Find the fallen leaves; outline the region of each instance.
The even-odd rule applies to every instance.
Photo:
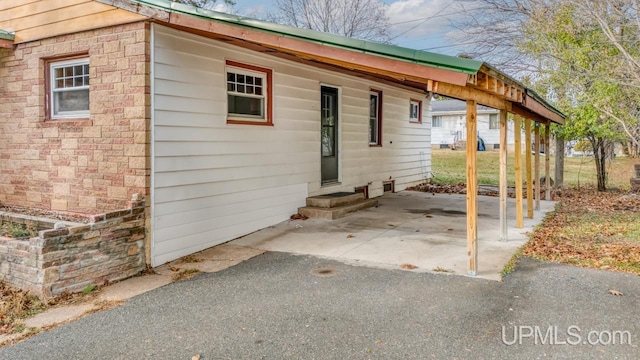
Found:
[[[432,271],[437,272],[444,272],[442,273],[452,272],[452,271],[438,266],[438,267],[432,269]]]
[[[351,234],[347,235],[347,238],[355,238],[355,235]]]
[[[541,225],[534,231],[524,249],[522,254],[546,260],[600,269],[622,271],[640,274],[640,196],[617,193],[597,192],[591,189],[575,190],[569,189],[558,193],[559,204],[554,212],[549,213]]]
[[[611,289],[609,289],[609,293],[612,295],[617,296],[623,296],[623,293],[619,291]]]
[[[199,269],[186,269],[172,275],[171,278],[173,282],[174,282],[187,279],[192,277],[201,272],[200,271]]]
[[[290,217],[290,220],[307,220],[308,218],[308,216],[297,213],[296,214],[292,214]]]
[[[38,313],[48,308],[49,304],[32,295],[27,291],[21,290],[10,286],[2,281],[0,281],[0,334],[11,333],[22,319]]]
[[[405,263],[400,265],[400,268],[408,270],[413,270],[418,268],[419,267],[412,264]]]
[[[201,355],[199,354],[194,355],[192,356],[192,360],[199,360],[201,359]]]
[[[186,256],[185,256],[177,260],[177,262],[182,263],[194,263],[200,262],[204,261],[200,258],[198,258],[195,254],[191,254]]]

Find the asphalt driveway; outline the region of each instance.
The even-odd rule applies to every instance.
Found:
[[[523,259],[517,271],[501,282],[458,276],[352,266],[321,258],[280,253],[267,253],[220,272],[201,275],[193,279],[168,285],[134,298],[123,306],[91,315],[13,346],[0,349],[0,359],[190,359],[198,353],[204,359],[531,359],[537,358],[608,359],[640,359],[639,341],[640,327],[640,276],[584,269]],[[589,345],[588,341],[610,343],[606,334],[620,334],[613,331],[627,331],[632,345]],[[538,328],[539,338],[523,337],[521,344],[505,345],[518,339],[513,327],[525,334]],[[610,295],[610,288],[622,292],[622,296]],[[548,337],[547,329],[557,333]]]

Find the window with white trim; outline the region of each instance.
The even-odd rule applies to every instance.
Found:
[[[414,99],[410,100],[409,114],[410,122],[421,123],[422,123],[422,113],[421,115],[422,107],[422,102],[419,100],[412,100]]]
[[[49,72],[50,76],[48,89],[50,102],[49,106],[51,119],[59,119],[88,118],[90,101],[89,94],[89,59],[86,58],[68,60],[49,63]]]
[[[371,90],[370,95],[370,111],[369,134],[369,142],[370,146],[381,146],[382,144],[381,140],[382,122],[382,91],[376,90]]]
[[[271,70],[261,68],[253,66],[227,61],[226,76],[226,83],[228,106],[228,123],[238,123],[270,125],[271,123],[270,104]]]
[[[439,128],[443,126],[442,121],[442,116],[433,116],[432,119],[432,128]]]
[[[489,123],[489,128],[492,129],[497,129],[499,128],[498,115],[496,114],[490,114]]]

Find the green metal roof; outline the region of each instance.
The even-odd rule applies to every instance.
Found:
[[[138,3],[208,19],[276,34],[285,37],[293,38],[311,42],[394,59],[469,74],[476,74],[484,63],[476,60],[455,57],[370,41],[355,39],[308,29],[302,29],[270,22],[208,10],[166,0],[132,0]]]
[[[13,41],[14,39],[14,34],[4,30],[0,29],[0,39],[8,40]]]
[[[525,89],[526,93],[551,111],[564,118],[565,115],[532,90],[488,64],[482,61],[438,54],[424,51],[370,41],[356,39],[308,29],[303,29],[255,19],[200,8],[168,0],[130,0],[131,2],[145,5],[176,13],[194,16],[210,20],[278,35],[284,37],[302,40],[304,41],[392,59],[471,75],[475,75],[485,66],[505,76]]]

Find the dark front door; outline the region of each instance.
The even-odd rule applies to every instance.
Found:
[[[321,177],[322,183],[338,182],[338,92],[337,88],[322,86],[321,90]]]

